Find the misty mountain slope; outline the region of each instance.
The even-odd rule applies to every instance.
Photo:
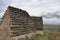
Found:
[[[60,32],[60,25],[49,25],[45,24],[44,26],[44,30],[46,30],[56,32]]]

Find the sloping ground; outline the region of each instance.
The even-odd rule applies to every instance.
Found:
[[[60,40],[60,32],[52,32],[48,34],[48,39],[53,40]]]
[[[39,34],[34,37],[28,40],[60,40],[60,32],[50,32],[44,31],[44,34],[43,35],[39,35]]]

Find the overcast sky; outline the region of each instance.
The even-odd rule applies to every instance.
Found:
[[[9,5],[13,6],[14,7],[19,8],[25,10],[30,14],[28,15],[35,16],[43,16],[43,23],[46,24],[60,24],[60,0],[0,0],[0,17],[2,17],[2,16]]]

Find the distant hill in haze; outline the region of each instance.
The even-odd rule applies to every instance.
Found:
[[[52,31],[55,32],[55,31],[60,32],[60,25],[54,25],[44,24],[43,26],[44,30]]]

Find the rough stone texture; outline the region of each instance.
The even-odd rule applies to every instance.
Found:
[[[35,30],[39,30],[37,31],[42,30],[43,30],[43,22],[42,17],[31,17],[31,18],[35,24]]]
[[[37,31],[39,30],[40,31],[40,30],[43,30],[43,22],[42,22],[42,17],[32,17],[25,10],[19,9],[18,8],[15,8],[10,6],[7,9],[3,17],[2,23],[0,25],[1,28],[0,30],[2,30],[4,33],[3,34],[5,34],[4,38],[6,35],[9,36],[9,38],[13,38],[13,39],[10,39],[13,40],[14,38],[17,38],[18,35],[18,39],[21,35],[24,35],[24,38],[26,34],[29,34],[30,35],[29,33],[33,33],[33,34]],[[3,29],[7,28],[8,31],[5,31]],[[6,40],[8,40],[7,38]],[[34,32],[34,33],[33,32]],[[17,40],[17,39],[16,40]]]

